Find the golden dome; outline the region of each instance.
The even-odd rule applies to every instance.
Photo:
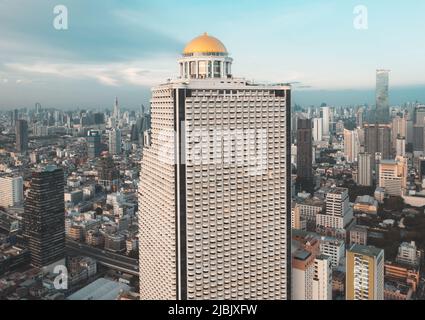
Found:
[[[227,54],[227,49],[221,41],[214,37],[210,36],[206,33],[202,35],[197,37],[188,43],[185,48],[183,52],[184,56],[185,55],[197,53],[220,53]]]

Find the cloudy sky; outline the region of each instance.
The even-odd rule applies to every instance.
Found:
[[[32,107],[36,101],[47,107],[73,108],[80,107],[104,108],[111,105],[115,96],[119,97],[122,105],[132,108],[148,103],[150,87],[176,75],[178,70],[176,60],[188,41],[206,31],[223,41],[234,59],[233,74],[258,81],[295,82],[295,103],[318,104],[325,101],[331,104],[373,103],[373,90],[375,83],[375,68],[391,69],[391,101],[395,104],[407,101],[425,100],[425,40],[423,42],[425,2],[421,0],[393,1],[309,0],[108,0],[0,0],[0,109]],[[60,4],[68,7],[68,30],[56,30],[53,25],[55,15],[52,8]],[[354,9],[358,5],[365,5],[368,10],[368,30],[359,30],[353,27]]]

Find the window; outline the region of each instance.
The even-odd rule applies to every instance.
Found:
[[[198,70],[198,74],[200,78],[206,78],[207,76],[207,61],[199,61]]]
[[[221,62],[219,61],[214,61],[214,77],[216,78],[220,78],[221,76]]]

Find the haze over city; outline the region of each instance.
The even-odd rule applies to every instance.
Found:
[[[244,0],[96,1],[66,0],[60,5],[51,0],[40,2],[0,0],[0,197],[0,301],[21,300],[160,300],[154,311],[167,316],[252,316],[290,304],[287,300],[425,300],[425,44],[422,40],[424,2],[414,1],[392,4],[373,1],[264,1]]]
[[[115,96],[120,96],[122,105],[134,109],[142,103],[148,105],[150,87],[178,74],[175,62],[187,40],[205,31],[220,38],[237,61],[234,66],[235,73],[257,81],[294,82],[294,104],[309,105],[324,102],[333,105],[374,104],[374,70],[378,68],[391,68],[391,103],[396,104],[424,99],[425,43],[418,40],[415,30],[425,30],[425,24],[422,15],[425,10],[424,1],[393,2],[389,5],[374,1],[362,1],[368,9],[368,29],[359,31],[353,27],[353,8],[360,3],[356,1],[267,1],[267,5],[258,0],[214,1],[183,1],[171,0],[164,3],[150,0],[138,1],[106,0],[100,5],[97,1],[65,0],[60,3],[69,9],[69,30],[56,30],[53,26],[55,0],[38,2],[23,0],[2,0],[0,4],[0,29],[2,33],[0,44],[0,109],[32,107],[36,101],[46,107],[73,108],[79,107],[102,108],[110,105]]]

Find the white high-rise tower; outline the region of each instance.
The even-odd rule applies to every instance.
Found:
[[[291,90],[289,85],[269,85],[253,84],[242,78],[234,78],[231,73],[232,61],[225,47],[218,39],[205,34],[194,39],[187,45],[179,62],[180,78],[152,89],[151,112],[151,131],[146,134],[139,187],[139,228],[140,298],[145,299],[285,299],[289,296],[290,242],[290,193],[289,117]]]

